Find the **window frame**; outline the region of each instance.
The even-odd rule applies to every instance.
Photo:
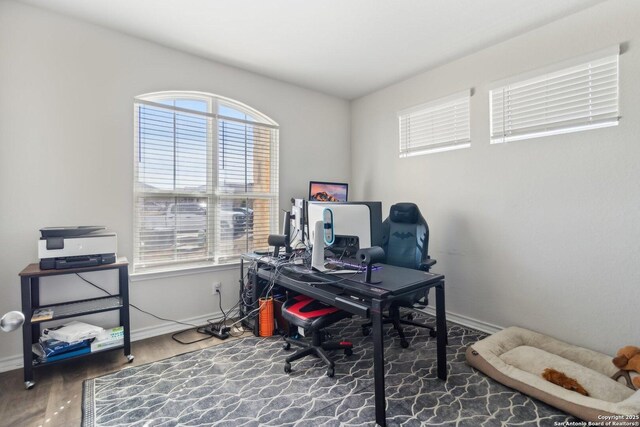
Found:
[[[222,200],[269,200],[269,229],[271,233],[276,232],[278,227],[279,195],[279,127],[276,122],[264,114],[239,101],[209,93],[190,91],[163,91],[144,94],[134,97],[134,131],[133,224],[134,228],[133,243],[134,260],[132,264],[134,274],[140,274],[146,276],[166,273],[175,274],[195,272],[210,268],[224,268],[238,263],[240,254],[232,254],[233,259],[221,260],[221,255],[216,248],[220,248],[222,228],[218,226],[219,222],[218,213]],[[139,165],[141,144],[139,108],[142,104],[154,107],[206,117],[207,134],[206,183],[206,191],[199,193],[179,190],[148,189],[140,179]],[[166,197],[207,198],[207,242],[205,246],[206,260],[189,261],[176,259],[147,266],[140,258],[141,250],[142,215],[138,205],[138,199],[151,196]],[[221,143],[219,132],[222,119],[272,130],[269,141],[270,170],[268,175],[269,185],[269,192],[258,192],[228,193],[221,191],[219,185],[220,169],[218,161],[218,155]],[[185,100],[206,101],[207,112],[192,110],[160,103],[168,100]],[[228,107],[245,115],[245,120],[220,114],[220,105]]]
[[[620,69],[619,64],[620,46],[617,45],[557,63],[550,66],[541,68],[492,83],[489,88],[489,130],[490,144],[497,144],[577,132],[594,129],[614,126],[618,125],[621,117],[620,110]],[[611,117],[590,123],[570,124],[570,120],[564,120],[565,126],[554,126],[553,120],[559,116],[551,116],[547,122],[538,126],[548,125],[547,129],[525,131],[526,127],[515,127],[516,132],[508,132],[505,123],[510,113],[505,112],[507,103],[503,101],[502,109],[495,112],[494,99],[494,93],[498,94],[502,93],[502,98],[506,97],[505,92],[519,89],[528,85],[540,85],[544,82],[548,82],[565,74],[570,75],[583,67],[583,71],[589,70],[593,63],[598,63],[615,57],[615,72],[616,80],[615,91],[616,109],[617,113],[616,117]],[[502,127],[495,125],[497,115],[502,117]],[[587,91],[579,94],[586,96],[591,100],[591,92]],[[589,114],[589,121],[593,115]],[[498,129],[503,129],[499,133]],[[586,90],[587,87],[581,89]]]
[[[404,158],[466,148],[471,146],[471,103],[472,89],[462,91],[397,112],[399,131],[399,158]],[[407,125],[411,120],[411,116],[423,116],[423,120],[436,120],[435,116],[444,113],[448,114],[443,118],[455,127],[463,126],[462,130],[455,130],[453,138],[437,142],[432,141],[438,138],[436,134],[429,135],[429,131],[425,130],[424,134],[413,135]],[[429,138],[430,142],[422,144],[416,144],[411,148],[410,139]],[[460,118],[457,115],[460,107],[466,108]],[[453,107],[453,110],[445,111]]]

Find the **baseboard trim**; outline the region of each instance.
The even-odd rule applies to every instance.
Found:
[[[132,342],[157,336],[180,331],[192,328],[192,326],[174,323],[175,322],[165,322],[165,323],[135,330],[132,331],[131,336],[131,340]],[[217,321],[223,318],[221,312],[216,312],[207,315],[180,320],[180,322],[196,325],[207,325],[208,320]]]
[[[459,314],[446,311],[447,320],[455,323],[485,332],[491,334],[498,332],[504,328],[502,327]],[[428,314],[435,316],[435,308],[431,306],[428,306],[421,310],[422,311]]]
[[[157,336],[175,332],[187,329],[191,326],[179,324],[172,322],[165,322],[165,323],[134,330],[131,332],[131,341],[133,342]],[[10,356],[0,359],[0,373],[17,369],[22,369],[24,365],[23,362],[23,355],[18,355]],[[205,315],[181,320],[180,322],[197,325],[206,325],[209,320],[216,321],[222,319],[223,315],[219,311]]]
[[[133,342],[157,336],[175,332],[189,328],[188,325],[177,324],[172,322],[165,322],[165,323],[134,330],[131,334],[131,341]],[[495,333],[503,329],[502,327],[472,318],[447,311],[447,320],[491,334]],[[0,372],[4,372],[23,368],[23,359],[21,354],[0,359]],[[215,321],[222,318],[221,312],[215,312],[207,315],[180,320],[182,322],[197,325],[205,325],[209,319]],[[435,316],[435,308],[428,306],[421,311]]]
[[[4,372],[23,368],[23,355],[14,355],[16,356],[11,356],[0,359],[0,372]]]

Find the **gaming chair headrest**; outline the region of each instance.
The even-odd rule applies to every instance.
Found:
[[[418,222],[420,217],[420,212],[417,206],[413,203],[398,203],[391,206],[389,219],[393,222],[398,223],[405,223],[414,224]]]

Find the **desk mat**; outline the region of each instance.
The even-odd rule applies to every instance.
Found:
[[[84,381],[82,426],[296,426],[375,426],[373,383],[373,353],[371,338],[361,335],[361,319],[346,319],[327,329],[334,337],[352,340],[355,354],[348,357],[339,352],[332,353],[336,366],[334,379],[325,376],[326,368],[316,359],[309,357],[293,363],[293,372],[287,376],[283,370],[285,357],[292,353],[282,350],[282,339],[249,337]],[[484,333],[449,322],[449,345],[447,349],[449,376],[446,383],[436,378],[436,343],[423,328],[406,327],[405,331],[410,344],[410,348],[402,349],[396,334],[390,326],[385,326],[385,343],[387,420],[389,426],[551,426],[579,420],[504,386],[472,368],[465,361],[465,350],[467,346],[485,337]],[[425,316],[421,321],[433,321],[433,317]]]

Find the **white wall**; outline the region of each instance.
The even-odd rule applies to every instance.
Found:
[[[447,310],[498,326],[520,325],[610,354],[623,345],[639,341],[636,321],[640,281],[640,170],[638,166],[640,125],[640,24],[640,1],[613,0],[386,88],[352,102],[352,185],[355,197],[381,199],[386,211],[394,202],[413,201],[419,205],[431,227],[431,255],[439,261],[434,270],[447,275]],[[618,127],[489,146],[489,114],[488,85],[494,81],[623,42],[627,50],[620,56],[621,121]],[[472,148],[399,160],[397,111],[471,87],[476,90],[471,102]]]
[[[46,226],[94,224],[106,225],[118,233],[119,254],[132,259],[133,97],[140,94],[165,90],[194,90],[214,93],[244,102],[274,119],[280,126],[280,204],[284,208],[292,196],[306,196],[309,179],[350,180],[349,129],[349,106],[346,101],[206,60],[62,16],[13,2],[0,1],[0,192],[2,203],[0,211],[0,314],[20,307],[18,272],[29,263],[37,261],[36,243],[40,228]],[[211,294],[211,284],[215,279],[223,282],[224,305],[228,307],[238,298],[238,268],[228,271],[135,282],[131,283],[131,301],[143,308],[167,318],[182,319],[200,318],[218,312],[217,301]],[[70,281],[42,281],[47,297],[64,299],[96,294],[77,279]],[[21,352],[21,334],[0,334],[0,366]],[[139,334],[163,323],[132,310],[132,329]],[[93,274],[97,283],[113,287],[115,276]],[[314,161],[326,151],[335,153],[332,163]]]

